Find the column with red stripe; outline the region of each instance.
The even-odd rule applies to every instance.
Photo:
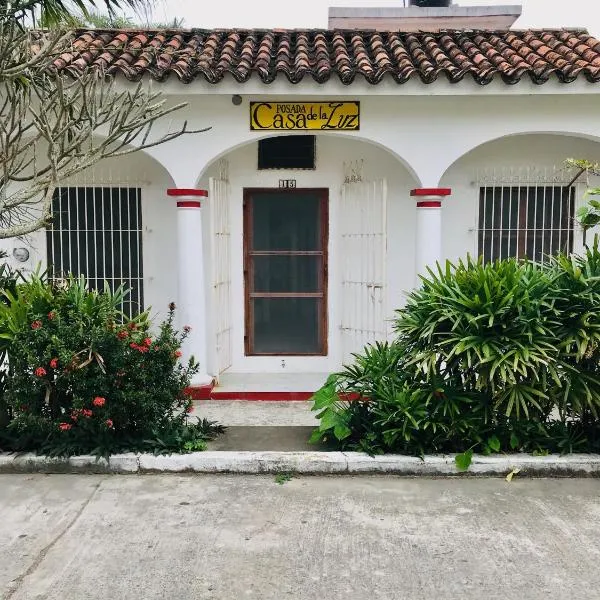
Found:
[[[419,276],[427,274],[427,267],[435,268],[437,262],[442,261],[442,201],[452,193],[450,188],[418,188],[411,191],[411,196],[416,199],[417,212],[416,231],[415,265],[416,285],[420,287],[421,281]]]
[[[207,330],[206,297],[203,249],[202,202],[208,198],[207,190],[171,188],[167,190],[168,196],[175,198],[177,207],[177,262],[178,284],[177,302],[178,308],[178,322],[183,326],[187,325],[192,329],[182,349],[184,361],[193,355],[199,363],[201,368],[192,381],[192,386],[211,386],[213,379],[207,372]]]

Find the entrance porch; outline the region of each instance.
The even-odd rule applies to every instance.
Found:
[[[202,202],[201,242],[197,234],[185,251],[188,256],[203,253],[207,324],[204,354],[190,347],[196,357],[203,356],[207,375],[215,381],[214,390],[205,386],[197,397],[306,400],[324,383],[327,374],[338,370],[368,343],[389,338],[394,308],[401,304],[403,291],[411,288],[415,278],[415,229],[421,225],[409,193],[418,186],[408,169],[389,153],[365,141],[321,135],[315,137],[312,168],[260,168],[261,142],[248,144],[228,153],[206,169],[197,186],[208,191]],[[178,274],[180,280],[198,277],[197,260],[188,264],[190,271]],[[195,319],[202,318],[195,304]],[[399,223],[404,234],[395,235]],[[191,345],[201,343],[196,335]]]

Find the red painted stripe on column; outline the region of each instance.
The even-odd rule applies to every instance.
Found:
[[[177,207],[180,208],[201,208],[201,203],[198,201],[178,201],[177,203]]]
[[[410,196],[447,196],[451,195],[452,191],[450,188],[419,188],[411,190]]]
[[[419,208],[440,208],[441,206],[441,202],[439,201],[419,201],[421,202],[417,202],[416,206]]]
[[[208,191],[200,189],[186,189],[174,188],[170,188],[166,190],[168,196],[178,197],[185,196],[195,197],[199,196],[204,197],[208,197]]]

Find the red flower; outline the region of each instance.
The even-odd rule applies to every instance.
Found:
[[[183,328],[183,329],[185,333],[189,333],[191,330],[192,329],[191,326],[187,325],[186,324]]]
[[[133,322],[129,322],[131,323],[128,323],[127,328],[131,331],[135,331],[137,329],[137,325]]]
[[[59,429],[62,431],[66,431],[71,429],[72,428],[72,424],[68,423],[60,423],[59,425]]]
[[[71,419],[75,421],[77,421],[78,418],[81,412],[80,410],[76,409],[74,409],[71,413]]]
[[[121,330],[117,333],[117,337],[122,340],[128,337],[128,334],[126,330]]]
[[[182,355],[182,354],[181,350],[176,350],[178,351],[175,351],[174,355],[176,358],[180,358]]]
[[[88,409],[82,409],[81,413],[84,417],[88,418],[92,416],[93,413],[92,410]]]
[[[37,377],[42,377],[46,375],[47,374],[46,370],[42,367],[37,367],[34,372]]]
[[[56,316],[56,314],[54,311],[50,311],[47,316],[49,320],[54,320]]]
[[[101,407],[106,403],[106,399],[103,397],[95,397],[92,402],[94,406]]]
[[[144,339],[144,344],[148,347],[150,347],[152,343],[152,342],[151,338],[148,337]]]
[[[54,358],[50,361],[49,365],[52,369],[56,369],[58,365],[58,358]]]
[[[113,422],[111,419],[107,419],[105,422],[106,426],[110,429],[114,427]]]
[[[31,329],[36,330],[41,328],[42,326],[42,322],[38,320],[31,322]]]

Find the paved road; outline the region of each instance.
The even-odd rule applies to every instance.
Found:
[[[383,477],[302,477],[278,486],[272,476],[146,476],[8,475],[0,477],[0,596],[5,600],[184,600],[199,599],[232,600],[254,599],[343,600],[489,600],[585,599],[600,598],[600,480],[518,480],[508,485],[504,480],[424,480]]]

